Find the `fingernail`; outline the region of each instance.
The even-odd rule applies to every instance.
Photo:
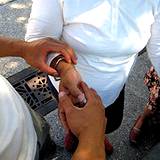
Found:
[[[54,76],[57,77],[60,75],[58,73],[54,73]]]
[[[59,98],[64,97],[62,96],[66,95],[66,92],[62,91],[60,92],[59,93]]]
[[[75,58],[74,63],[77,64],[77,59],[76,60]]]
[[[84,98],[83,101],[84,104],[88,103],[87,102],[86,98]]]
[[[75,60],[78,60],[78,58],[79,57],[75,56]]]
[[[81,102],[86,103],[86,99],[84,94],[83,93],[78,96],[78,100],[81,104]]]

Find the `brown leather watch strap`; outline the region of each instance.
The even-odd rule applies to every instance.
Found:
[[[57,67],[60,61],[65,61],[65,59],[63,55],[59,55],[55,57],[51,62],[50,66],[56,70],[57,70]]]
[[[55,57],[51,62],[50,66],[56,70],[57,72],[57,68],[58,64],[62,61],[65,61],[65,59],[63,55],[59,55]],[[60,80],[60,76],[58,75],[59,76],[54,76],[55,81],[59,81]]]

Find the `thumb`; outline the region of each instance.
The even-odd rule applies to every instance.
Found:
[[[41,63],[39,69],[44,72],[48,74],[53,76],[57,74],[58,74],[57,71],[45,63]]]
[[[59,106],[58,113],[58,114],[60,121],[64,128],[66,132],[69,132],[69,128],[66,117],[64,110],[64,108],[60,107]]]
[[[68,96],[66,92],[62,91],[60,92],[59,93],[59,103],[60,107],[64,108],[64,110],[65,112],[73,108],[74,106],[74,105]]]
[[[67,89],[70,91],[71,95],[75,97],[77,100],[77,104],[79,102],[83,102],[85,98],[85,97],[82,91],[76,86],[69,86],[71,87]]]

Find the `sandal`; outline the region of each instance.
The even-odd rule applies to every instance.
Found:
[[[138,141],[140,137],[142,129],[143,123],[144,125],[144,117],[143,119],[142,115],[139,115],[133,126],[130,131],[129,137],[129,141],[133,144],[137,144]]]

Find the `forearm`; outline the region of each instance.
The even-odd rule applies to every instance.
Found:
[[[7,38],[0,37],[0,57],[11,56],[16,56],[23,57],[23,51],[25,46],[27,42],[22,41],[24,40],[19,40]]]
[[[100,160],[105,160],[105,153],[104,140],[104,136],[101,137],[93,136],[93,134],[88,134],[90,135],[84,134],[86,135],[82,135],[79,139],[79,143],[77,149],[73,155],[72,160],[89,160],[93,159]]]

